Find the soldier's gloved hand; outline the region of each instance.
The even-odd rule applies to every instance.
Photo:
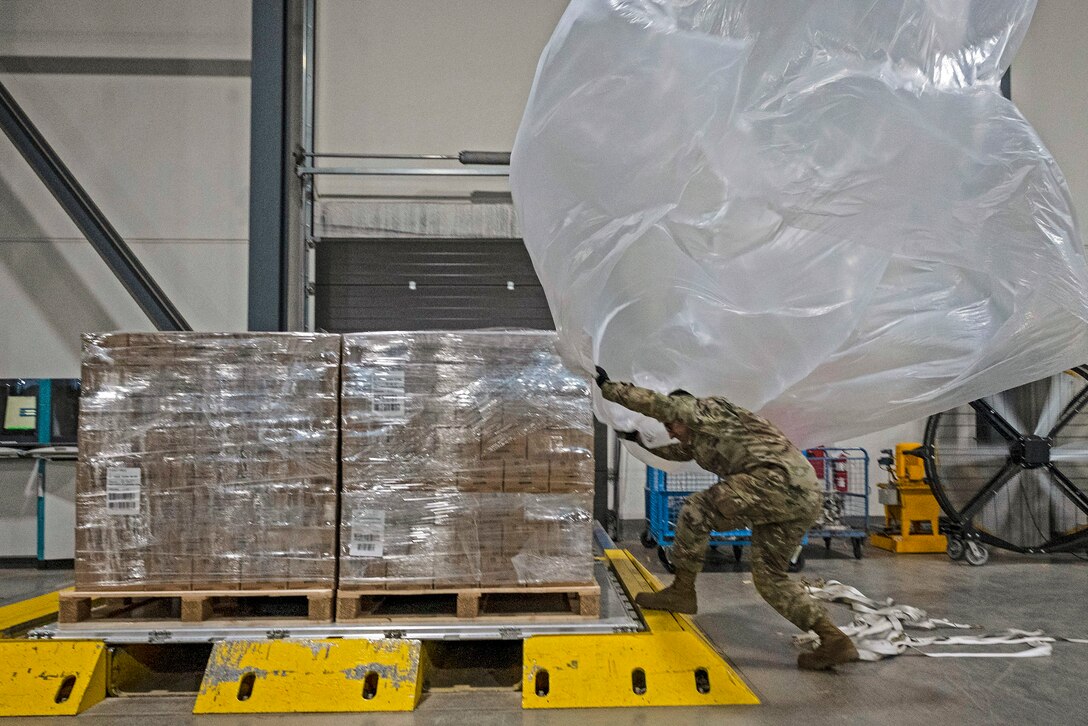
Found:
[[[617,431],[617,436],[624,440],[638,442],[639,440],[639,433],[636,429],[636,431],[629,431],[623,432]]]
[[[600,366],[596,366],[596,377],[595,379],[598,386],[604,386],[602,385],[610,380],[606,371]]]

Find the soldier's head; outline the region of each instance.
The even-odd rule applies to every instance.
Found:
[[[689,426],[685,423],[681,421],[666,422],[665,427],[671,437],[683,444],[690,444],[691,436],[691,431]],[[681,397],[694,398],[693,394],[683,389],[677,389],[669,393],[670,397]]]

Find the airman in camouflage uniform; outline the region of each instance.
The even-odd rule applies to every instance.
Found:
[[[759,416],[718,397],[698,399],[680,390],[668,396],[630,384],[610,381],[599,367],[597,380],[606,399],[664,423],[672,436],[682,443],[650,450],[656,456],[675,461],[694,460],[699,466],[721,477],[718,483],[687,498],[679,517],[672,552],[677,574],[672,585],[660,592],[640,594],[635,602],[642,607],[686,613],[696,613],[695,578],[703,566],[710,533],[750,527],[753,583],[764,600],[802,631],[815,630],[822,640],[817,651],[799,655],[798,666],[809,669],[825,669],[859,657],[851,641],[832,623],[822,605],[807,595],[802,586],[787,576],[790,560],[822,509],[823,491],[807,458],[777,428]]]

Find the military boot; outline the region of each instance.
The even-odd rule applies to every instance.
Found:
[[[635,602],[640,608],[669,611],[674,613],[693,614],[697,613],[697,603],[695,585],[696,572],[678,569],[672,584],[660,591],[651,593],[645,592],[637,595]]]
[[[814,651],[801,653],[798,657],[798,667],[807,670],[830,670],[836,665],[859,660],[859,653],[850,638],[834,625],[825,614],[812,628],[820,638],[820,646]]]

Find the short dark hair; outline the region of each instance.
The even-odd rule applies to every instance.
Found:
[[[669,395],[670,396],[683,397],[694,398],[695,396],[686,390],[681,388],[673,390]]]

